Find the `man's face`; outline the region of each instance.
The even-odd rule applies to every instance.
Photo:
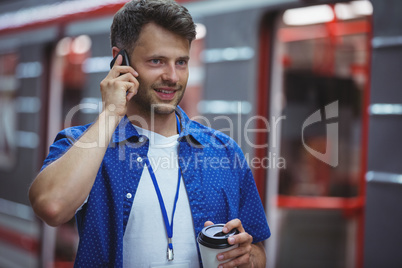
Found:
[[[133,51],[130,57],[131,64],[138,73],[139,88],[137,94],[130,100],[130,106],[140,115],[149,115],[153,108],[155,115],[162,114],[170,114],[182,99],[187,83],[189,73],[188,68],[189,53],[190,45],[188,40],[165,29],[154,23],[147,23],[142,29],[139,38]]]

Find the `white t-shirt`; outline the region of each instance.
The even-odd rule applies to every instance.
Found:
[[[123,239],[123,267],[150,267],[153,265],[164,265],[173,264],[182,261],[190,261],[190,267],[199,267],[197,250],[192,217],[187,194],[182,177],[180,185],[179,196],[174,217],[173,230],[173,235],[174,261],[168,262],[166,257],[167,247],[167,235],[157,195],[148,170],[147,166],[145,165],[134,199],[133,204]],[[156,177],[165,205],[170,223],[171,221],[174,200],[177,188],[178,176],[178,135],[167,137],[136,127],[139,134],[147,136],[150,142],[148,154],[148,158]]]

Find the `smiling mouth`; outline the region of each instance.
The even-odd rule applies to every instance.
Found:
[[[178,90],[174,89],[162,89],[154,88],[155,91],[159,99],[165,101],[172,101],[175,97]]]
[[[155,89],[155,91],[166,94],[170,94],[175,92],[175,90],[165,90]]]

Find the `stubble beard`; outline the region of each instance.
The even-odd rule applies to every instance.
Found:
[[[162,84],[162,86],[166,86],[173,87],[177,88],[175,99],[171,101],[165,103],[157,98],[153,93],[155,88],[161,87],[161,84],[155,83],[148,87],[145,86],[141,87],[141,81],[139,81],[140,86],[139,86],[137,95],[133,97],[132,102],[138,107],[140,114],[145,115],[150,117],[160,115],[168,115],[172,113],[176,110],[177,105],[179,104],[182,99],[184,94],[185,88],[181,85]]]

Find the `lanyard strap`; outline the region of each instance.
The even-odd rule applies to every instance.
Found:
[[[146,157],[144,160],[148,167],[148,170],[152,179],[153,184],[157,195],[161,210],[164,221],[165,226],[168,238],[168,249],[173,250],[172,240],[173,234],[173,224],[174,216],[178,199],[179,195],[180,184],[181,178],[181,173],[179,168],[178,176],[178,180],[176,193],[174,201],[173,209],[172,213],[171,222],[170,224],[169,221],[166,209],[160,189],[157,182],[156,177],[148,159]]]
[[[153,170],[148,158],[145,158],[144,160],[147,166],[157,195],[161,210],[168,238],[168,242],[167,257],[169,261],[172,261],[174,257],[172,240],[173,234],[173,224],[174,216],[179,195],[180,184],[181,180],[181,171],[179,166],[178,175],[178,179],[177,188],[175,196],[172,215],[170,224],[169,221],[166,209],[160,189],[157,182],[156,177]],[[176,114],[176,119],[178,131],[180,134],[180,123],[178,118]]]

